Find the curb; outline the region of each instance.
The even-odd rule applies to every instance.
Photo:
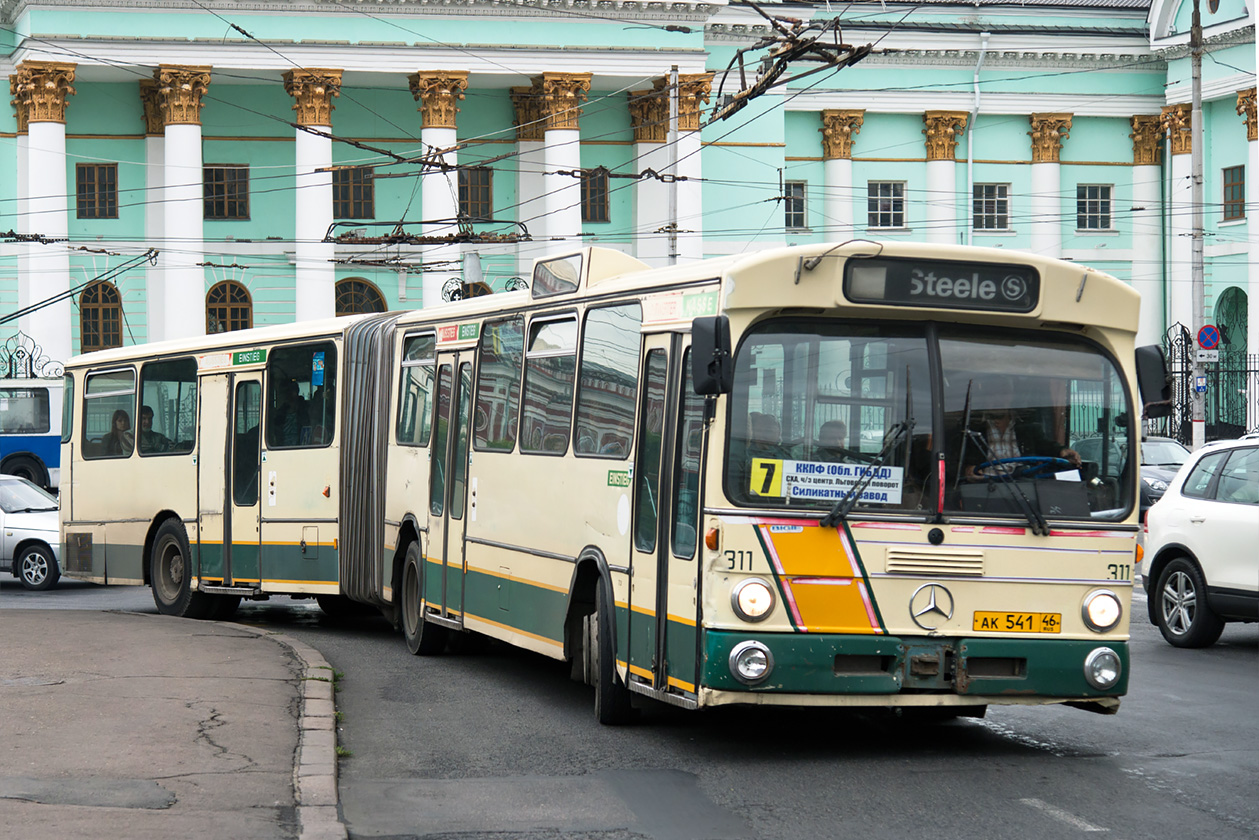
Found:
[[[293,772],[294,795],[300,840],[348,840],[347,831],[339,816],[334,687],[331,668],[318,650],[290,636],[241,624],[232,624],[238,628],[275,641],[287,647],[303,665],[300,677],[301,705],[298,721],[299,737]]]

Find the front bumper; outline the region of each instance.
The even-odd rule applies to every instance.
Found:
[[[919,705],[940,702],[954,706],[961,698],[973,698],[973,702],[1018,704],[1087,701],[1124,696],[1130,671],[1128,641],[1062,639],[901,637],[828,634],[752,634],[724,631],[707,631],[704,635],[701,686],[716,693],[740,692],[746,695],[785,694],[816,697],[809,705],[826,702],[825,697],[867,696],[863,705]],[[770,649],[775,667],[763,682],[750,686],[739,681],[730,671],[729,654],[737,644],[753,639]],[[1108,647],[1119,656],[1123,668],[1118,682],[1108,690],[1098,690],[1085,681],[1084,659],[1098,647]],[[747,703],[764,702],[749,696]]]

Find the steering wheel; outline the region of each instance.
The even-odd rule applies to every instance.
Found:
[[[1065,469],[1075,468],[1073,464],[1065,458],[1045,456],[1021,456],[1017,457],[991,460],[977,465],[974,469],[975,474],[984,480],[991,481],[1003,480],[1007,476],[1014,478],[1046,478],[1050,473]],[[984,474],[985,468],[1007,466],[1012,469],[1008,472],[999,472],[991,474]]]

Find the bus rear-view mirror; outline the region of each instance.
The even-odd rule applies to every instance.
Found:
[[[692,325],[692,375],[695,392],[700,395],[716,395],[731,392],[734,374],[729,322],[725,315],[694,318]]]
[[[1152,419],[1169,416],[1172,411],[1171,399],[1172,390],[1162,349],[1157,345],[1140,346],[1135,350],[1138,385],[1144,407],[1144,417]]]

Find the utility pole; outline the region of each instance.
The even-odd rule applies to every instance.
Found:
[[[678,185],[677,181],[679,158],[678,144],[679,140],[679,120],[680,106],[679,69],[677,65],[673,65],[670,74],[669,97],[669,121],[667,137],[667,144],[670,150],[670,174],[674,176],[668,185],[668,210],[669,220],[668,257],[670,266],[678,263],[678,232],[679,228],[678,209]]]
[[[1192,303],[1192,327],[1194,340],[1205,325],[1204,302],[1205,292],[1204,269],[1204,231],[1203,208],[1204,197],[1202,87],[1202,30],[1199,0],[1194,0],[1190,36],[1190,53],[1192,72],[1191,136],[1191,193],[1192,215],[1191,287]],[[1191,417],[1192,449],[1196,451],[1205,443],[1205,410],[1206,392],[1198,391],[1196,385],[1205,379],[1205,365],[1196,346],[1191,375],[1195,386],[1191,401],[1192,411]]]

